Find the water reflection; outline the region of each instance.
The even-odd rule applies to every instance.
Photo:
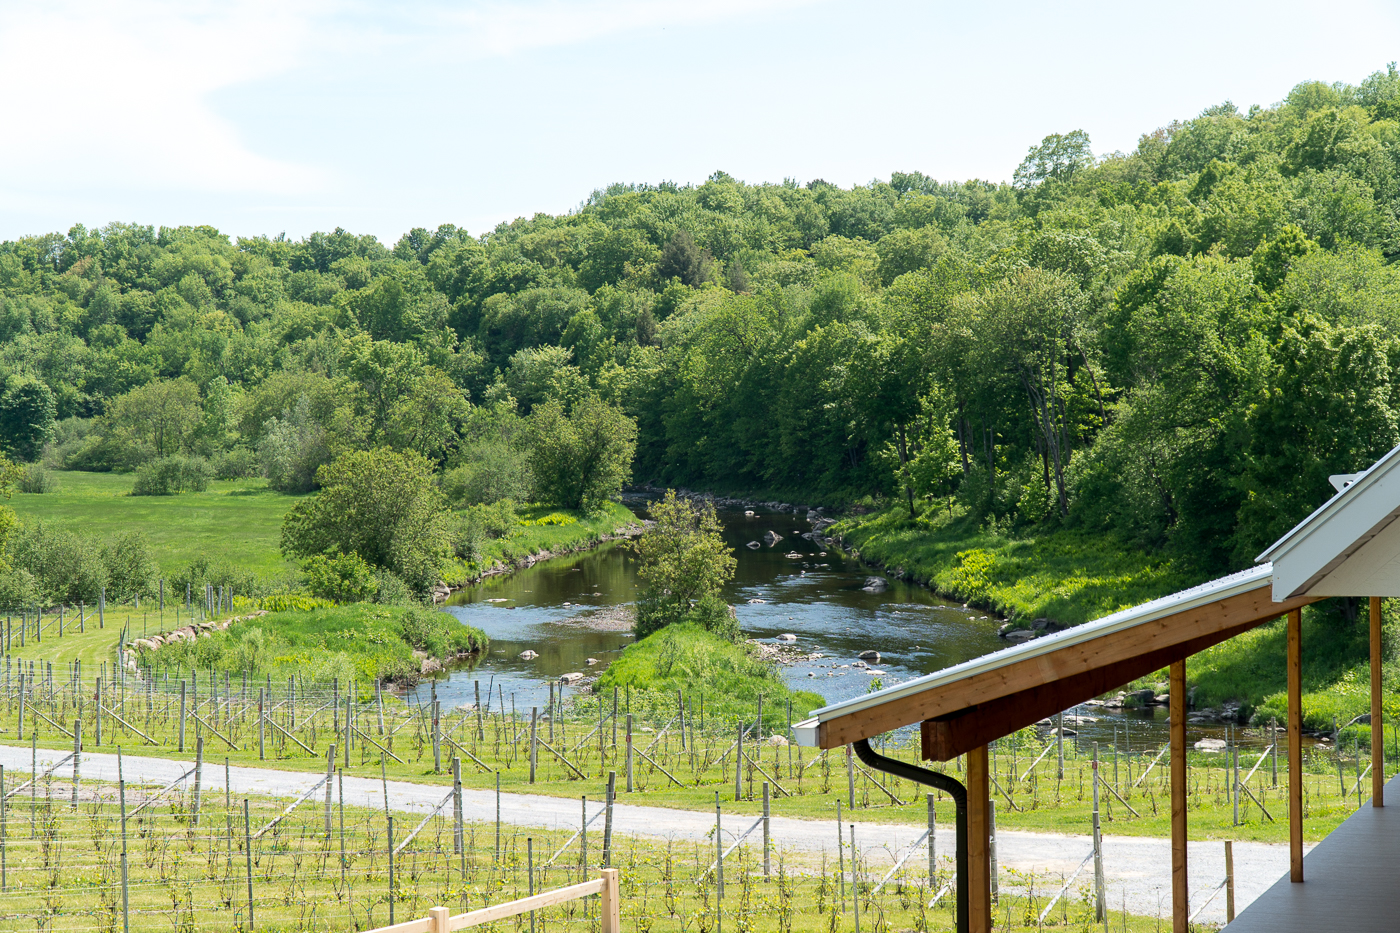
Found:
[[[833,702],[866,693],[875,675],[886,687],[1006,647],[995,633],[1000,621],[983,612],[941,600],[924,588],[892,580],[884,592],[867,592],[865,582],[876,571],[800,536],[812,527],[803,517],[765,512],[721,511],[725,537],[737,557],[736,576],[723,595],[736,609],[741,627],[750,638],[775,643],[783,633],[797,636],[793,646],[811,658],[783,666],[784,677],[793,688],[810,690]],[[522,712],[547,705],[548,683],[571,671],[591,675],[601,670],[633,639],[627,631],[598,631],[568,622],[598,610],[632,603],[637,585],[634,559],[625,543],[612,542],[584,554],[551,560],[507,576],[494,578],[455,594],[446,611],[486,632],[492,640],[489,655],[473,667],[458,668],[436,684],[445,709],[474,702],[478,685],[484,698],[489,689],[494,707],[515,705]],[[1075,726],[1077,744],[1088,753],[1094,743],[1135,752],[1159,748],[1166,740],[1166,709],[1116,710],[1085,706],[1073,711],[1085,719]],[[1189,724],[1188,741],[1224,735],[1219,724]],[[878,650],[882,658],[872,672],[853,663],[861,651]],[[783,537],[772,546],[747,547],[771,531]],[[1244,737],[1245,744],[1267,744],[1267,737]],[[424,697],[431,688],[424,683],[417,692]],[[538,655],[528,660],[519,657],[528,650]]]

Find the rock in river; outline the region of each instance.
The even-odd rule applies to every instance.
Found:
[[[763,543],[771,547],[784,538],[782,536],[771,530],[770,530],[763,535]]]
[[[535,659],[539,656],[537,652],[528,649],[520,653],[519,658],[527,661]]]
[[[879,663],[881,659],[881,656],[879,652],[875,650],[864,650],[857,655],[858,658],[862,660],[875,663]]]
[[[862,588],[865,592],[878,593],[888,590],[888,583],[884,577],[876,576],[871,576],[866,579],[865,584]]]
[[[565,673],[558,678],[561,685],[568,686],[576,684],[582,680],[584,675],[578,672]]]

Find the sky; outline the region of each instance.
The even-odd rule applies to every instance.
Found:
[[[573,211],[595,190],[616,182],[698,184],[719,169],[750,183],[821,179],[847,186],[915,169],[938,178],[1008,180],[1028,149],[1048,134],[1084,128],[1098,154],[1131,150],[1141,134],[1224,101],[1270,106],[1302,80],[1357,82],[1400,56],[1400,4],[1335,0],[1330,3],[1111,3],[823,2],[819,0],[549,0],[368,3],[334,0],[0,2],[0,240],[116,221],[162,225],[209,224],[233,236],[285,233],[294,238],[340,227],[393,243],[411,227],[453,223],[477,235],[518,216]]]

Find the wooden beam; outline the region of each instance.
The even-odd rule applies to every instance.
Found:
[[[988,748],[984,745],[969,751],[966,756],[968,805],[967,809],[969,920],[969,933],[992,933],[990,859],[990,781]]]
[[[1170,703],[1169,710],[1172,890],[1173,933],[1188,933],[1189,919],[1189,901],[1187,867],[1186,708],[1186,690],[1185,659],[1171,663],[1169,683]]]
[[[1295,609],[1288,613],[1287,646],[1287,690],[1288,712],[1287,730],[1288,750],[1290,869],[1290,880],[1295,883],[1304,881],[1303,868],[1301,707],[1301,609]]]
[[[1385,767],[1384,762],[1384,733],[1382,699],[1382,676],[1381,598],[1373,595],[1370,599],[1369,611],[1370,635],[1372,795],[1372,807],[1384,807]]]
[[[1320,597],[1300,596],[1281,603],[1272,602],[1270,584],[1266,579],[1259,588],[1017,661],[981,673],[825,721],[818,727],[818,746],[832,749],[918,722],[938,718],[995,700],[1148,655],[1170,657],[1198,640],[1229,631],[1241,631],[1316,600]]]
[[[1153,651],[1119,662],[1028,689],[1020,693],[983,703],[935,720],[925,720],[921,727],[922,755],[927,760],[949,761],[977,746],[982,745],[1146,675],[1273,619],[1255,620],[1205,635],[1184,643]]]

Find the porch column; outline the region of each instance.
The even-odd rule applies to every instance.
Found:
[[[970,933],[991,933],[992,925],[989,833],[989,797],[990,789],[988,748],[982,744],[966,753],[968,808],[968,865],[969,925]]]
[[[1188,933],[1189,907],[1187,876],[1187,806],[1185,729],[1186,721],[1186,691],[1185,660],[1171,663],[1169,670],[1169,707],[1172,891],[1173,933]]]
[[[1370,660],[1371,682],[1371,746],[1372,768],[1372,807],[1384,807],[1384,736],[1382,695],[1381,597],[1372,596],[1370,600]]]
[[[1287,633],[1287,684],[1288,706],[1287,728],[1288,746],[1290,868],[1291,882],[1303,882],[1302,771],[1301,732],[1301,609],[1288,612]]]

